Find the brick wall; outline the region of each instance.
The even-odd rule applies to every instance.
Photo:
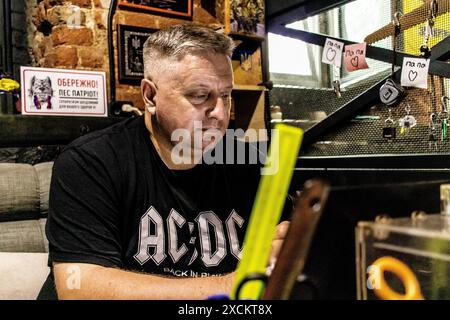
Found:
[[[21,23],[27,22],[28,28],[28,50],[30,54],[32,65],[41,67],[98,70],[109,73],[107,42],[107,18],[110,0],[20,0],[26,3],[27,18],[22,17]],[[118,24],[124,24],[158,29],[171,25],[181,23],[191,23],[189,21],[142,13],[118,10],[113,25],[114,32]],[[205,25],[218,24],[220,19],[216,13],[220,9],[222,0],[216,0],[216,12],[210,8],[212,1],[194,0],[193,21]],[[117,91],[116,96],[117,100],[133,101],[136,106],[143,108],[139,87],[121,84],[116,80]],[[117,54],[116,33],[113,37],[115,49],[116,69],[117,76]],[[79,24],[74,28],[75,23]],[[207,3],[209,8],[205,8]]]
[[[11,2],[11,8],[12,14],[11,18],[12,24],[13,64],[14,77],[18,78],[20,74],[20,65],[29,65],[31,60],[27,48],[27,19],[25,9],[25,0],[15,0]]]

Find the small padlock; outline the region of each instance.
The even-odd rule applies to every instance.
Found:
[[[387,127],[383,128],[383,138],[391,140],[396,138],[396,127]]]
[[[429,135],[429,139],[430,143],[433,142],[437,141],[437,136],[435,132],[431,132]]]
[[[396,137],[396,132],[395,121],[392,119],[391,114],[391,109],[389,109],[389,115],[387,119],[385,120],[385,124],[388,126],[383,128],[383,138],[390,140],[395,139]]]

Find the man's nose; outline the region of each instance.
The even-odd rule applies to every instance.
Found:
[[[207,112],[207,116],[211,118],[214,118],[220,121],[224,121],[228,114],[227,109],[228,111],[228,101],[222,97],[217,97],[212,102],[211,106]]]

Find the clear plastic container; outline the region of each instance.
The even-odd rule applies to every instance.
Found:
[[[385,217],[373,222],[360,222],[356,229],[356,258],[358,299],[368,300],[377,299],[415,299],[450,300],[450,217],[443,214],[436,214],[428,215],[424,213],[413,213],[412,218],[400,218],[392,219]]]
[[[450,217],[450,184],[443,184],[441,185],[440,186],[440,194],[441,210],[441,214],[446,215],[449,217]]]

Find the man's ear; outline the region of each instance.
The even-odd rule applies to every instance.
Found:
[[[150,113],[150,114],[155,115],[156,111],[155,101],[154,100],[156,93],[156,87],[154,83],[150,80],[146,79],[142,79],[141,84],[141,93],[143,101],[144,101],[145,107]]]

